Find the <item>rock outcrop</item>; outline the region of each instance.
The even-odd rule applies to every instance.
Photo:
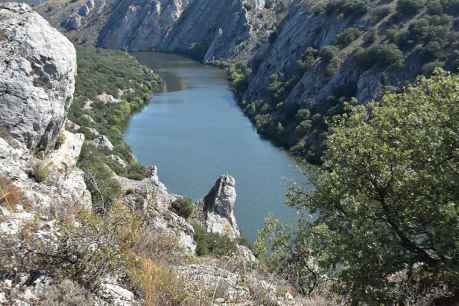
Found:
[[[29,149],[36,151],[42,150],[48,151],[54,147],[59,133],[64,123],[67,112],[71,104],[75,86],[76,58],[75,50],[70,41],[53,28],[41,17],[24,4],[5,3],[0,5],[0,130],[8,134],[18,143]]]
[[[234,177],[228,176],[222,176],[216,180],[215,184],[208,194],[204,197],[202,207],[205,219],[204,223],[207,231],[212,233],[216,233],[227,236],[232,239],[240,238],[240,234],[234,213],[234,209],[235,207],[237,194],[236,193],[236,182]]]
[[[84,141],[84,135],[67,132],[63,127],[73,96],[75,83],[76,65],[75,49],[69,41],[29,7],[24,4],[6,3],[0,5],[0,155],[1,164],[0,176],[10,179],[24,194],[24,200],[38,210],[58,210],[70,206],[91,207],[91,198],[85,184],[82,171],[75,167]],[[42,150],[41,154],[35,153]]]

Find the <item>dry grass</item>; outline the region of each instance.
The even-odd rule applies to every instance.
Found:
[[[186,301],[189,299],[188,294],[182,281],[176,274],[166,267],[156,264],[151,258],[136,258],[128,273],[131,285],[141,292],[144,298],[144,306],[160,306],[185,305]]]
[[[6,205],[7,208],[13,211],[17,210],[17,206],[21,203],[22,197],[23,196],[21,191],[13,184],[11,182],[8,178],[2,177],[0,177],[0,204],[2,205]]]

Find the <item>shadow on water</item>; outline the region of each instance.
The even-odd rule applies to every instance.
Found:
[[[201,198],[208,192],[218,176],[224,174],[236,176],[238,197],[236,208],[236,215],[243,235],[251,239],[255,238],[257,230],[262,226],[266,215],[271,214],[287,223],[294,223],[296,219],[294,210],[283,205],[288,184],[293,181],[308,186],[307,177],[302,174],[293,158],[258,135],[250,122],[243,114],[237,105],[223,71],[176,55],[148,52],[134,53],[140,62],[156,70],[164,80],[163,92],[153,96],[150,105],[132,118],[125,134],[125,139],[141,162],[145,164],[158,164],[160,179],[166,184],[171,192],[187,195],[195,199]]]

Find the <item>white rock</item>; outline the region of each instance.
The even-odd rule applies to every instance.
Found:
[[[75,49],[69,40],[49,25],[47,21],[25,4],[11,3],[0,3],[0,113],[0,128],[7,130],[12,137],[30,149],[43,149],[48,150],[54,147],[58,134],[64,123],[66,114],[72,102],[75,85],[76,61]]]
[[[240,237],[240,233],[238,227],[234,213],[237,195],[235,186],[236,186],[235,178],[230,176],[220,176],[213,187],[203,200],[203,209],[205,217],[205,223],[207,231],[210,232],[225,235],[232,239],[236,239]]]

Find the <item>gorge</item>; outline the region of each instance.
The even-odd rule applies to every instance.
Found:
[[[370,305],[457,306],[459,298],[459,208],[459,96],[459,0],[23,0],[34,6],[0,0],[0,304],[15,305],[223,306]],[[304,177],[294,161],[318,164]],[[292,209],[282,205],[289,180],[300,182],[285,196]]]
[[[216,177],[222,174],[229,174],[236,177],[238,195],[236,209],[236,216],[243,236],[254,240],[257,232],[263,225],[265,217],[271,214],[286,223],[294,223],[296,212],[283,204],[288,185],[293,182],[306,186],[307,180],[294,160],[284,151],[272,145],[269,141],[261,139],[250,122],[239,109],[227,82],[224,71],[175,55],[145,52],[134,54],[140,62],[152,68],[160,74],[164,83],[162,92],[151,97],[151,102],[141,113],[134,115],[125,134],[125,139],[141,162],[145,164],[158,164],[161,178],[171,191],[198,199],[203,195]]]

